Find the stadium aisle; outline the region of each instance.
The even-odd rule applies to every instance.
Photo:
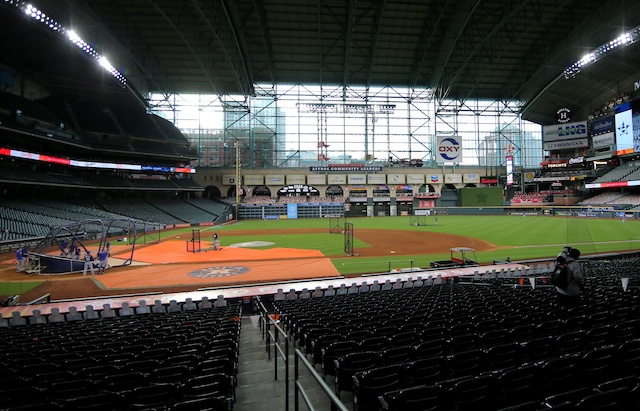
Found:
[[[274,379],[275,372],[274,368],[273,347],[271,347],[271,359],[267,353],[264,339],[258,323],[259,315],[243,316],[242,323],[238,362],[238,385],[236,389],[236,402],[234,406],[234,411],[278,411],[285,410],[285,374],[284,361],[278,357],[278,381]],[[301,381],[312,401],[316,411],[330,411],[330,403],[312,380],[301,371]],[[289,409],[294,409],[294,347],[290,341],[289,351],[290,362]],[[342,400],[348,408],[352,409],[350,393],[342,393]],[[300,397],[300,411],[307,411],[308,409]],[[333,383],[327,377],[326,381],[333,390]]]

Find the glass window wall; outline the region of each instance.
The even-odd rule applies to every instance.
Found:
[[[244,168],[301,167],[343,163],[353,163],[391,167],[438,167],[436,160],[438,137],[454,136],[461,141],[463,155],[457,166],[504,167],[506,156],[511,156],[516,167],[537,168],[542,160],[541,126],[521,119],[519,102],[467,100],[436,100],[428,89],[416,90],[388,87],[371,88],[288,85],[269,86],[256,85],[256,96],[170,95],[150,95],[150,101],[153,112],[173,122],[190,139],[200,158],[192,165],[196,167],[229,167],[235,165],[236,145],[240,144],[241,160]]]

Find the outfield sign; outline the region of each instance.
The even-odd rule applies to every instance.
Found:
[[[547,151],[561,150],[565,149],[589,147],[588,138],[581,138],[579,139],[571,139],[559,141],[549,142],[543,142],[543,149]]]
[[[332,174],[327,176],[327,184],[331,185],[335,185],[346,184],[347,178],[345,174]]]
[[[403,174],[388,174],[387,177],[387,183],[392,184],[401,184],[405,183],[405,175]]]
[[[270,185],[275,186],[273,185],[279,186],[284,185],[285,181],[285,179],[284,175],[268,175],[265,177],[266,185]]]
[[[385,175],[383,174],[367,174],[367,183],[372,185],[383,184],[386,182],[385,179]]]
[[[586,121],[568,123],[543,126],[543,143],[557,142],[557,141],[577,139],[586,139],[588,136],[588,129]]]
[[[366,179],[366,174],[349,174],[348,177],[348,184],[366,184],[367,180]]]
[[[609,147],[613,146],[615,143],[615,132],[610,132],[595,136],[592,139],[592,144],[594,149],[598,148]]]
[[[614,126],[614,116],[609,116],[601,118],[591,121],[591,134],[595,136],[606,133],[611,133],[615,131]]]
[[[367,166],[360,164],[333,164],[335,165],[319,166],[310,166],[308,171],[317,172],[348,171],[357,171],[374,172],[378,172],[383,170],[383,166]]]
[[[480,183],[480,177],[478,174],[474,173],[463,174],[463,182],[466,183]]]
[[[264,176],[262,175],[243,175],[243,180],[245,185],[248,186],[252,186],[263,185],[264,183]]]
[[[437,136],[436,159],[436,164],[453,163],[462,163],[462,140],[460,136]]]
[[[307,184],[312,185],[325,185],[326,183],[326,176],[323,174],[311,174],[306,176],[307,180]]]
[[[236,185],[236,175],[223,175],[222,178],[221,184],[224,185]]]
[[[462,183],[462,175],[460,174],[447,174],[445,177],[445,183],[450,184]]]
[[[306,182],[305,175],[287,175],[286,177],[286,181],[288,185],[297,184],[305,184]]]
[[[287,218],[290,219],[294,219],[298,218],[298,204],[296,203],[288,203],[287,206]]]
[[[425,180],[425,175],[423,174],[407,174],[406,177],[406,183],[411,184],[424,184]]]

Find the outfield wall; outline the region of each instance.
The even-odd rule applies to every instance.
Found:
[[[589,218],[622,218],[624,214],[626,219],[640,219],[640,211],[633,211],[617,210],[610,207],[602,208],[571,206],[532,206],[520,205],[516,207],[512,206],[498,207],[435,207],[430,209],[420,210],[415,210],[415,212],[421,212],[426,215],[514,215],[523,217],[535,215]]]
[[[526,205],[521,203],[517,206],[461,207],[452,206],[448,207],[416,207],[409,209],[401,209],[395,205],[359,204],[315,203],[295,204],[241,204],[238,211],[238,219],[283,219],[341,217],[379,217],[404,215],[408,216],[413,215],[514,215],[522,216],[533,215],[591,218],[619,218],[636,219],[640,218],[640,212],[620,210],[610,206],[597,207],[589,206]]]

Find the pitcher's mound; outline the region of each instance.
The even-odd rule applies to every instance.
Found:
[[[230,247],[243,248],[258,247],[271,246],[276,244],[272,242],[260,241],[249,241],[251,242],[236,243],[229,246]]]

